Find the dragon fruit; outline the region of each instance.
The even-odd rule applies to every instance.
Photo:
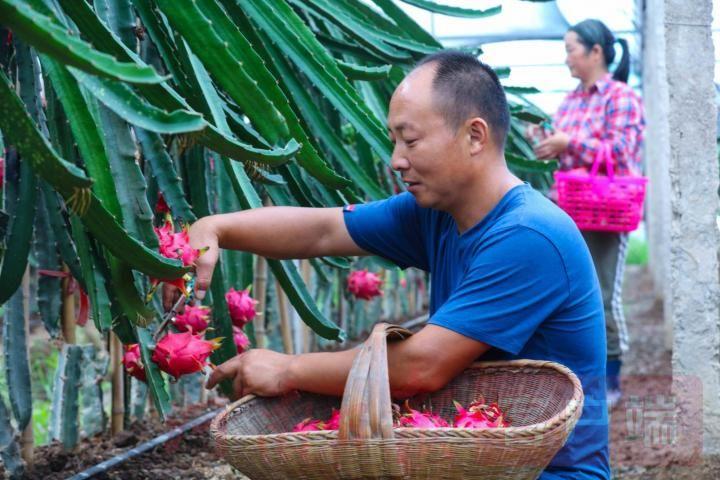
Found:
[[[170,212],[169,206],[167,204],[162,193],[158,191],[158,196],[157,201],[155,207],[155,212],[159,214],[163,215]]]
[[[249,293],[249,289],[243,290],[236,290],[232,286],[225,296],[232,322],[237,327],[242,328],[255,317],[257,313],[254,307],[257,305],[258,301],[252,298]]]
[[[333,408],[331,416],[325,423],[325,430],[335,430],[339,429],[340,415],[340,410]]]
[[[497,403],[486,404],[484,399],[481,397],[469,405],[466,411],[459,402],[454,401],[455,407],[458,412],[454,420],[454,426],[458,428],[476,429],[510,427],[510,422],[504,418],[505,416],[499,407]]]
[[[145,369],[142,363],[139,344],[131,344],[124,347],[125,352],[122,359],[122,362],[127,372],[132,376],[144,382],[147,381]]]
[[[241,329],[233,324],[233,336],[234,342],[237,348],[238,354],[242,353],[247,350],[250,346],[250,342],[248,338],[245,334],[242,329]]]
[[[196,306],[186,305],[182,314],[179,314],[174,318],[173,322],[175,326],[179,331],[184,332],[188,331],[194,333],[200,333],[205,331],[208,327],[211,310],[206,306]]]
[[[159,241],[159,252],[167,258],[176,259],[180,259],[184,266],[188,266],[193,265],[196,260],[206,249],[193,249],[189,243],[188,225],[184,226],[180,232],[174,232],[174,227],[172,221],[168,216],[164,225],[159,228],[155,227],[154,229]],[[187,296],[191,296],[187,288],[187,282],[190,278],[188,274],[176,279],[151,279],[152,283],[152,287],[146,299],[148,301],[157,288],[160,282],[164,282],[168,284],[173,285],[180,289]]]
[[[319,420],[310,418],[307,418],[295,425],[292,431],[297,432],[315,431],[324,430],[335,430],[339,429],[340,411],[334,408],[333,407],[331,417],[327,420]]]
[[[449,424],[439,416],[427,410],[423,412],[410,408],[408,400],[405,403],[405,408],[407,413],[400,415],[396,422],[396,426],[400,427],[423,428],[427,428],[431,429],[445,427],[449,427]]]
[[[151,359],[165,372],[173,376],[176,380],[183,375],[202,371],[208,363],[208,358],[212,352],[220,346],[220,338],[206,340],[201,337],[190,332],[168,333],[157,343]]]
[[[306,418],[294,426],[292,432],[302,432],[313,431],[326,430],[325,426],[325,422],[318,420],[310,418]]]
[[[162,255],[168,258],[182,260],[183,266],[188,266],[193,264],[201,254],[201,250],[192,248],[189,243],[188,225],[185,225],[180,232],[174,232],[172,221],[167,220],[162,228],[154,228],[159,240],[159,250]]]
[[[350,273],[347,280],[348,289],[357,299],[369,300],[374,297],[382,295],[380,288],[382,281],[378,275],[367,270],[358,270]]]

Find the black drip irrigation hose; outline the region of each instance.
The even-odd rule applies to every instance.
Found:
[[[225,406],[214,411],[209,412],[167,432],[153,439],[143,443],[131,449],[72,476],[67,480],[82,480],[90,478],[98,474],[106,472],[115,466],[127,460],[144,453],[166,442],[183,434],[191,429],[208,422],[217,415],[223,411]],[[428,317],[426,314],[404,322],[402,326],[411,330],[420,326],[427,321]]]
[[[209,412],[167,432],[153,439],[143,443],[127,451],[100,463],[69,478],[69,480],[80,480],[90,478],[98,474],[106,472],[113,467],[129,459],[142,454],[198,426],[208,422],[224,410],[224,406],[222,408]]]

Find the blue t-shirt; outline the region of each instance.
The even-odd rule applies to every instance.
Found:
[[[349,233],[358,246],[371,253],[387,258],[402,268],[415,267],[431,273],[430,324],[441,326],[490,345],[491,349],[483,358],[553,360],[568,367],[581,379],[586,399],[582,416],[567,442],[541,476],[542,480],[567,479],[609,479],[608,438],[608,419],[605,396],[606,341],[603,308],[599,285],[588,248],[572,220],[555,205],[528,185],[514,186],[480,222],[460,235],[453,217],[445,212],[419,207],[411,193],[403,193],[387,199],[345,209],[344,217]]]

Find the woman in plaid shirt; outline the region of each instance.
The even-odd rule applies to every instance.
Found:
[[[539,159],[559,158],[561,169],[590,168],[601,145],[607,142],[611,147],[615,173],[620,174],[641,174],[641,148],[645,123],[641,100],[626,83],[629,72],[629,59],[627,43],[624,39],[618,39],[624,53],[612,75],[608,70],[615,57],[615,37],[603,23],[597,20],[585,20],[570,28],[565,37],[566,61],[572,76],[579,79],[580,83],[576,89],[568,93],[554,117],[552,129],[534,150]],[[621,397],[619,381],[621,354],[628,346],[628,334],[622,307],[621,291],[627,243],[627,234],[584,231],[583,235],[592,254],[602,290],[606,317],[608,406],[613,407]]]

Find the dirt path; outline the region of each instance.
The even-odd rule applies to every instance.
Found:
[[[701,433],[702,419],[699,408],[701,404],[701,382],[695,378],[676,380],[676,386],[688,385],[688,393],[681,395],[673,393],[671,371],[671,353],[665,349],[662,305],[653,296],[650,276],[644,268],[632,267],[626,273],[624,298],[631,343],[624,359],[622,384],[624,398],[611,413],[611,462],[615,478],[622,480],[715,480],[720,479],[720,458],[707,458],[703,460],[700,456],[702,441]],[[675,404],[689,405],[694,412],[689,414],[676,415]]]

